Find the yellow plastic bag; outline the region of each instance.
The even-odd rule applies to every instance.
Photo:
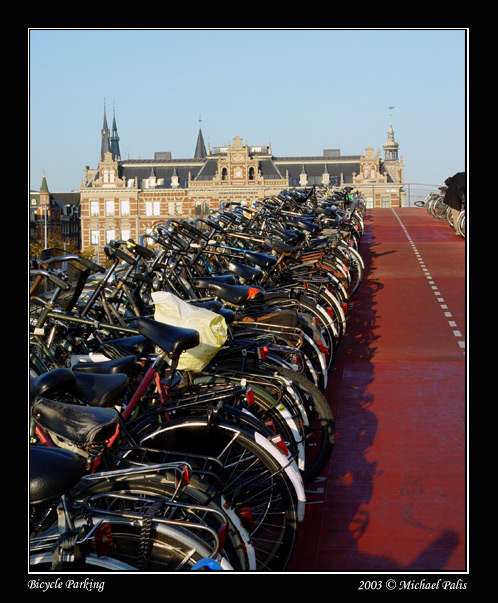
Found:
[[[224,344],[227,337],[227,327],[224,317],[209,310],[191,305],[178,297],[168,292],[153,292],[152,296],[155,307],[155,320],[171,325],[198,330],[200,341],[199,345],[181,354],[177,369],[195,372],[201,372]]]

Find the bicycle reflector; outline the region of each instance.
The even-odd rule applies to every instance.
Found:
[[[227,522],[224,522],[221,526],[218,531],[218,536],[219,542],[218,551],[216,552],[219,552],[224,548],[226,540],[226,537],[228,526]]]
[[[184,487],[190,484],[190,477],[189,468],[187,465],[183,465],[179,468],[179,472],[176,473],[175,482],[176,480],[176,487]]]
[[[251,533],[254,531],[254,523],[250,507],[242,507],[238,509],[238,514],[241,520],[243,526]]]
[[[250,389],[250,387],[246,389],[246,397],[249,405],[253,405],[255,403],[255,399],[254,394],[251,387]]]
[[[317,341],[316,344],[320,350],[324,355],[325,356],[327,361],[328,361],[329,355],[329,348],[322,343],[321,341]]]
[[[271,438],[271,440],[280,450],[285,456],[289,456],[289,452],[285,443],[281,435],[276,435],[275,437]]]
[[[258,351],[258,356],[260,360],[264,360],[269,351],[268,347],[266,346],[262,346],[264,347],[259,347],[257,351]]]
[[[96,552],[97,556],[105,556],[113,546],[112,532],[110,524],[106,522],[102,522],[95,530],[94,536],[94,540],[96,548]]]

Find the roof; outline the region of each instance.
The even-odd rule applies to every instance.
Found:
[[[344,182],[352,182],[353,173],[359,173],[361,156],[321,156],[299,157],[274,157],[270,155],[259,155],[255,154],[252,156],[258,159],[258,168],[264,179],[269,180],[286,178],[287,174],[291,178],[298,178],[304,169],[305,173],[310,177],[320,178],[326,171],[332,179],[342,177]],[[150,178],[152,169],[157,180],[164,181],[156,184],[156,188],[170,188],[174,170],[181,181],[187,181],[190,175],[191,179],[199,181],[204,180],[208,181],[214,178],[218,169],[218,161],[223,154],[216,153],[208,155],[204,158],[178,159],[165,158],[143,159],[129,159],[121,162],[122,172],[121,176],[125,181],[136,178],[139,186],[141,181]]]

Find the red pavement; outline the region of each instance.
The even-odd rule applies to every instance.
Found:
[[[360,246],[366,269],[363,282],[353,301],[346,335],[339,351],[335,370],[330,373],[327,395],[336,416],[336,445],[328,467],[308,489],[306,517],[299,530],[298,543],[289,571],[318,572],[426,572],[467,571],[466,516],[466,370],[465,347],[466,323],[465,240],[456,237],[448,225],[433,218],[420,208],[370,209],[365,221],[366,229]]]

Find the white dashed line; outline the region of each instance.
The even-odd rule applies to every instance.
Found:
[[[429,271],[426,267],[424,262],[416,246],[406,228],[393,208],[391,208],[406,236],[413,250],[415,255],[419,262],[421,268],[428,280],[428,283],[431,287],[443,313],[446,318],[453,318],[453,317],[439,290]],[[449,320],[448,323],[453,330],[454,335],[460,348],[464,349],[465,354],[465,342],[461,332],[457,327],[457,323],[453,320]]]

